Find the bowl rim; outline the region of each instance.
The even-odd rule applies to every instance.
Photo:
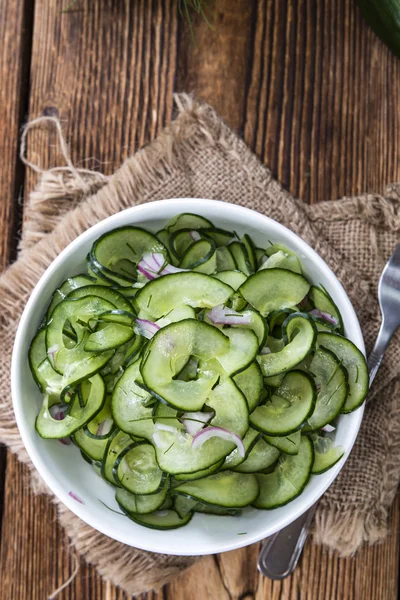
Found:
[[[324,269],[331,279],[346,308],[352,323],[352,339],[365,357],[365,348],[360,325],[356,313],[346,292],[334,273],[318,253],[297,234],[275,220],[255,210],[225,201],[186,197],[152,201],[125,209],[100,221],[81,234],[65,247],[44,272],[29,297],[19,322],[13,348],[11,367],[11,388],[13,408],[18,428],[26,450],[33,464],[45,482],[58,499],[77,516],[94,529],[113,539],[136,548],[159,553],[181,555],[202,555],[228,551],[246,546],[264,539],[268,535],[261,531],[250,536],[241,536],[220,548],[197,552],[193,547],[167,552],[164,548],[150,547],[135,538],[134,545],[122,536],[116,535],[112,528],[93,515],[69,496],[67,491],[59,484],[31,441],[27,433],[30,428],[24,420],[22,394],[19,373],[21,362],[26,356],[26,330],[31,314],[46,287],[47,282],[57,270],[75,251],[84,241],[93,236],[99,237],[103,233],[119,226],[114,224],[122,219],[128,225],[130,216],[134,215],[133,225],[140,225],[141,214],[145,217],[149,210],[156,211],[167,205],[176,207],[176,213],[193,211],[200,214],[198,205],[202,204],[207,214],[207,206],[213,206],[220,209],[228,205],[230,210],[237,213],[239,218],[246,212],[272,226],[279,236],[279,231],[283,231],[294,239],[297,246],[305,250],[306,255],[311,254],[313,263]],[[269,536],[284,528],[298,518],[322,496],[335,479],[347,460],[359,432],[364,410],[364,404],[353,413],[354,422],[345,457],[328,472],[330,476],[317,494],[311,494],[309,499],[294,513],[280,519],[279,523],[268,532]]]

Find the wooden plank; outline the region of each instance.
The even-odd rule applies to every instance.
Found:
[[[12,2],[1,0],[0,5],[0,38],[2,42],[0,56],[0,128],[1,132],[0,141],[0,270],[4,269],[9,262],[15,255],[20,210],[18,201],[23,189],[23,170],[18,158],[18,139],[19,129],[26,110],[28,98],[29,73],[32,18],[32,7],[30,2],[26,0],[16,0]],[[7,450],[0,446],[0,547],[1,541],[4,488],[7,459]]]
[[[172,114],[172,95],[176,58],[178,13],[176,0],[140,0],[120,2],[83,0],[77,12],[62,14],[61,9],[69,4],[71,0],[36,0],[31,76],[30,118],[46,115],[57,115],[61,118],[72,148],[72,158],[77,164],[92,156],[91,166],[100,160],[102,172],[111,173],[136,149],[155,137]],[[1,598],[43,600],[70,576],[74,569],[74,561],[70,554],[67,538],[56,522],[55,509],[47,498],[35,498],[28,488],[25,469],[10,456],[7,471],[0,564]],[[82,563],[79,575],[65,592],[60,594],[59,599],[126,599],[125,595],[102,581],[93,568],[88,568]],[[45,167],[60,163],[61,159],[53,133],[42,129],[29,135],[28,159]],[[34,185],[35,176],[28,173],[27,192]],[[18,124],[16,129],[7,136],[18,144]],[[15,0],[0,0],[10,6],[21,4]]]
[[[400,64],[374,35],[364,22],[353,0],[315,2],[311,0],[289,0],[285,2],[258,0],[252,69],[245,120],[245,140],[260,156],[286,188],[309,203],[369,191],[382,191],[387,183],[400,180],[399,143],[400,113],[398,109],[400,94]]]

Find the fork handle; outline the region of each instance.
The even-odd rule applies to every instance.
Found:
[[[383,319],[375,344],[369,356],[367,361],[369,373],[369,385],[371,386],[375,378],[387,347],[394,333],[397,328],[397,324],[391,323],[384,319]]]

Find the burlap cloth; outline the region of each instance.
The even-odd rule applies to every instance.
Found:
[[[28,467],[32,466],[20,439],[12,411],[9,376],[12,345],[19,318],[32,289],[48,265],[69,242],[98,221],[129,206],[171,197],[193,197],[214,198],[250,207],[275,219],[297,233],[321,255],[334,271],[344,286],[356,310],[363,329],[367,350],[371,348],[381,322],[377,299],[377,283],[382,268],[399,240],[400,222],[400,187],[393,186],[387,189],[385,196],[366,194],[362,196],[308,206],[292,198],[278,183],[247,147],[222,121],[210,107],[180,95],[176,99],[179,114],[174,122],[151,144],[132,157],[110,178],[69,167],[44,172],[26,208],[24,231],[18,260],[0,277],[0,353],[2,357],[0,374],[3,402],[0,407],[0,438]],[[363,543],[373,543],[383,539],[387,532],[388,510],[394,498],[400,475],[400,416],[399,393],[400,348],[398,335],[392,342],[375,383],[356,445],[344,469],[320,502],[315,522],[314,541],[346,555],[353,553]],[[160,586],[194,562],[196,558],[159,555],[130,548],[108,538],[88,527],[54,498],[60,520],[77,551],[103,575],[132,594]],[[32,480],[37,492],[50,493],[35,471]]]

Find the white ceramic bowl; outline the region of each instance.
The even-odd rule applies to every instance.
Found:
[[[105,232],[124,225],[136,224],[155,232],[163,227],[167,220],[182,212],[192,212],[208,218],[217,226],[243,234],[250,233],[258,246],[266,247],[268,240],[282,243],[298,254],[306,276],[315,284],[323,284],[333,297],[342,315],[347,336],[364,352],[364,344],[359,324],[352,306],[343,288],[325,262],[303,241],[289,230],[276,222],[252,210],[218,201],[195,199],[171,199],[131,208],[107,218],[84,233],[69,245],[48,268],[34,290],[23,313],[16,336],[12,360],[12,392],[15,415],[23,441],[33,463],[49,487],[68,508],[89,525],[110,537],[132,546],[154,552],[182,555],[202,555],[232,550],[253,543],[273,534],[293,521],[317,501],[339,473],[356,439],[363,413],[363,408],[341,418],[336,431],[336,442],[346,449],[345,457],[327,473],[313,477],[302,494],[286,506],[270,511],[260,511],[248,507],[240,517],[222,517],[196,514],[188,525],[180,529],[164,532],[141,527],[128,519],[107,509],[100,501],[118,511],[113,488],[98,477],[90,466],[80,457],[79,450],[73,446],[63,446],[59,442],[41,439],[35,430],[35,420],[41,400],[41,395],[31,375],[28,363],[28,348],[54,290],[66,278],[85,271],[85,258],[93,242]],[[83,500],[83,505],[68,494],[71,490]]]

